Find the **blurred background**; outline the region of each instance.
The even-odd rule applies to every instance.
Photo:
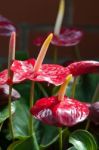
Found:
[[[39,51],[40,47],[34,46],[33,43],[33,39],[38,36],[37,35],[51,31],[53,31],[57,14],[59,4],[59,0],[28,0],[30,1],[26,0],[17,1],[9,0],[10,1],[3,0],[0,4],[0,14],[10,20],[17,28],[17,38],[16,49],[18,53],[24,54],[28,53],[29,58],[30,57],[34,57],[36,58]],[[99,60],[99,8],[98,10],[99,4],[99,0],[94,0],[96,1],[90,0],[85,1],[73,0],[66,0],[65,13],[65,14],[62,26],[65,27],[76,27],[84,31],[84,36],[81,41],[79,45],[79,49],[82,59],[92,59]],[[4,36],[0,36],[0,64],[7,64],[7,59],[9,44],[9,37]],[[73,52],[74,47],[59,47],[58,52],[59,58],[58,62],[63,62],[66,60],[75,60],[75,55],[74,50]],[[46,57],[48,61],[51,61],[53,53],[53,46],[50,46],[49,50]]]

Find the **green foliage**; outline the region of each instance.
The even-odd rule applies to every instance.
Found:
[[[37,150],[35,147],[33,136],[29,137],[28,137],[25,139],[14,142],[9,146],[7,150],[28,150],[26,149],[31,150],[33,150],[31,149],[36,150]]]
[[[92,134],[85,130],[80,130],[80,129],[75,131],[70,135],[69,140],[69,142],[74,145],[74,147],[78,150],[97,150],[97,145],[95,140]]]
[[[0,109],[0,124],[6,120],[8,117],[9,119],[9,111],[8,106],[6,106]],[[15,112],[16,106],[16,102],[12,102],[11,106],[12,114]]]

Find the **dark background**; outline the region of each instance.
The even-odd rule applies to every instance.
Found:
[[[31,57],[36,57],[40,48],[35,47],[32,42],[35,36],[36,36],[40,33],[44,33],[49,31],[53,31],[59,3],[59,0],[26,0],[16,1],[12,0],[6,1],[8,0],[4,0],[0,2],[0,14],[12,21],[17,27],[18,31],[17,37],[16,50],[18,51],[29,52],[29,55],[31,55]],[[84,36],[80,44],[79,45],[80,52],[82,57],[82,59],[99,59],[99,7],[99,0],[94,0],[96,1],[90,0],[85,1],[75,0],[66,0],[66,9],[63,24],[66,28],[66,26],[71,27],[71,26],[81,28],[84,32]],[[0,63],[7,63],[7,58],[9,43],[9,37],[4,37],[0,36]],[[59,61],[67,59],[72,60],[70,59],[75,59],[74,48],[75,47],[71,47],[67,48],[59,48],[58,53],[60,57],[59,56]],[[52,59],[52,55],[53,47],[51,46],[47,54],[47,59],[50,60]]]

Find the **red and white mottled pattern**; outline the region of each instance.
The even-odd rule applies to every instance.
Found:
[[[51,83],[55,85],[59,85],[63,83],[66,78],[68,74],[70,74],[68,69],[66,69],[66,68],[59,65],[45,64],[42,65],[38,72],[34,72],[33,70],[35,62],[35,60],[34,59],[30,59],[26,61],[19,61],[15,60],[12,65],[11,69],[14,73],[14,79],[13,77],[14,82],[15,82],[19,83],[17,82],[22,81],[26,79],[27,79],[35,81],[45,81]]]
[[[53,39],[51,43],[54,45],[59,46],[67,46],[65,47],[73,46],[77,45],[80,41],[83,35],[82,31],[75,29],[64,28],[64,30],[63,28],[59,35],[54,35]]]
[[[76,76],[89,73],[99,73],[99,62],[98,61],[94,61],[88,60],[90,61],[82,61],[71,63],[69,66],[65,67],[68,68],[73,76]]]
[[[66,98],[65,96],[63,101],[60,101],[57,99],[58,98],[53,96],[48,98],[43,98],[37,101],[33,107],[32,107],[30,111],[36,119],[37,119],[45,123],[50,125],[61,126],[72,126],[76,124],[85,120],[89,114],[89,109],[86,104],[81,102],[74,99],[71,99],[67,97]]]
[[[6,83],[7,83],[8,78],[8,74],[7,76],[8,72],[6,68],[5,71],[4,69],[1,73],[0,71],[0,85],[2,85]]]
[[[9,82],[17,83],[21,82],[25,80],[39,81],[43,81],[48,82],[57,86],[63,84],[65,80],[68,75],[71,74],[74,76],[76,76],[88,73],[99,73],[99,62],[97,61],[81,61],[73,63],[72,63],[66,67],[60,66],[61,65],[51,64],[42,64],[38,72],[33,72],[35,61],[34,59],[27,59],[29,60],[22,61],[16,60],[12,63],[11,70],[13,73],[13,81],[11,81],[7,76],[8,72],[9,71],[5,70],[0,73],[0,85],[8,83],[9,84],[11,83]]]
[[[55,33],[51,42],[53,45],[60,46],[66,46],[66,47],[70,46],[74,46],[78,44],[81,40],[83,36],[83,32],[80,30],[73,28],[65,28],[61,30],[60,34],[56,36]],[[37,46],[41,46],[46,38],[48,34],[44,35],[40,35],[35,39],[33,40],[33,44]]]
[[[69,70],[59,65],[47,64],[43,64],[38,72],[33,74],[32,72],[31,75],[28,76],[28,79],[35,81],[45,81],[53,84],[57,86],[58,85],[62,84],[65,80],[68,75],[70,74]]]

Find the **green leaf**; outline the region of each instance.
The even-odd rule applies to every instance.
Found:
[[[55,142],[58,140],[59,136],[58,128],[56,127],[49,126],[45,126],[44,136],[43,134],[42,139],[40,147],[42,149],[44,149],[50,146]],[[62,131],[63,137],[67,138],[65,137],[68,136],[69,134],[69,132],[67,128]]]
[[[8,106],[5,107],[0,110],[0,124],[6,120],[8,117],[9,119],[9,111]],[[12,102],[11,105],[12,115],[15,111],[16,105],[16,102]]]
[[[37,150],[37,148],[35,146],[33,137],[27,137],[26,139],[17,141],[13,143],[9,146],[7,150]]]
[[[66,150],[78,150],[74,147],[71,147]]]
[[[85,130],[78,130],[74,131],[70,136],[69,139],[69,143],[73,144],[76,149],[79,150],[97,150],[97,145],[95,140],[92,134]]]
[[[87,102],[91,102],[92,100],[92,98],[93,96],[98,83],[99,83],[99,75],[97,74],[85,74],[87,75],[82,75],[80,78],[76,87],[75,96],[75,98],[80,100],[83,101],[83,100]]]
[[[26,100],[21,98],[21,100],[20,98],[18,102],[17,100],[16,107],[16,111],[13,118],[13,122],[14,136],[15,138],[22,139],[27,138],[25,137],[29,136],[29,117],[30,115],[29,108],[25,102]],[[35,132],[36,130],[38,135],[38,129],[37,131],[39,124],[39,122],[35,120],[33,121],[35,130]],[[9,140],[10,138],[10,133],[8,136]]]

